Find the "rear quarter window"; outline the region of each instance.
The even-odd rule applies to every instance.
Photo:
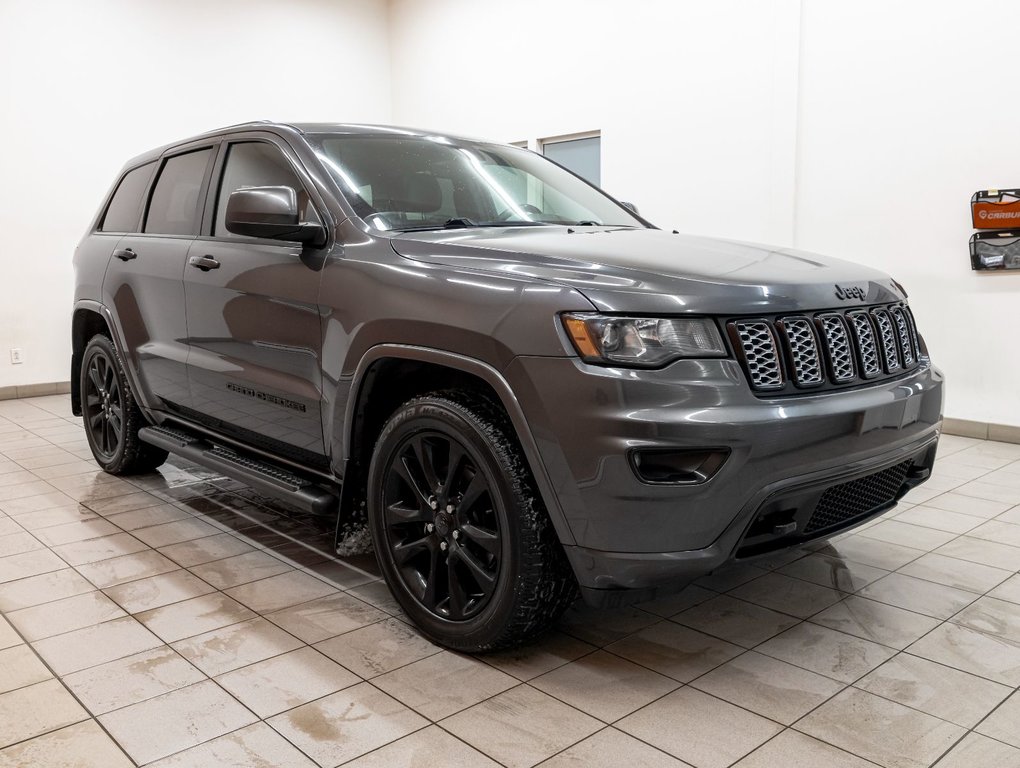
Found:
[[[129,171],[121,180],[108,206],[99,229],[105,232],[137,232],[138,228],[144,194],[156,162],[152,162]]]

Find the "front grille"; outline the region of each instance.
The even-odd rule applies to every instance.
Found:
[[[803,316],[733,319],[727,326],[753,390],[764,395],[791,394],[803,388],[833,386],[851,386],[883,377],[892,377],[915,368],[921,361],[920,347],[912,314],[906,306],[898,304],[845,311],[826,311]]]
[[[914,461],[908,460],[887,469],[859,479],[831,487],[823,493],[812,515],[804,529],[804,534],[810,534],[830,528],[843,525],[880,507],[891,503],[895,500]]]

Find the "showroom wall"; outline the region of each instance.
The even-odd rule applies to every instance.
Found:
[[[0,0],[0,123],[5,141],[0,157],[0,285],[6,287],[0,307],[0,387],[67,381],[70,356],[69,328],[73,278],[70,267],[73,250],[123,163],[138,152],[209,129],[252,119],[389,121],[389,67],[385,0],[175,0],[171,2],[123,0]],[[26,362],[12,366],[8,349],[22,348]]]
[[[634,201],[654,223],[688,232],[796,246],[867,263],[888,270],[905,285],[934,357],[949,377],[947,416],[1020,427],[1020,355],[1013,354],[1013,331],[1020,320],[1020,274],[976,274],[968,268],[969,197],[977,189],[1020,186],[1020,150],[1016,150],[1020,103],[1013,99],[1005,56],[1014,48],[1020,5],[1014,0],[916,2],[912,0],[725,0],[713,3],[660,0],[623,4],[609,0],[518,0],[510,12],[503,3],[462,0],[390,0],[394,119],[405,124],[456,130],[510,141],[597,129],[602,130],[603,187],[618,197]]]

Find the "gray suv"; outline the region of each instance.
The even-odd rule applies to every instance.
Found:
[[[932,365],[900,285],[878,271],[812,254],[666,232],[556,163],[523,149],[396,127],[259,122],[226,128],[149,152],[128,162],[76,251],[72,373],[74,403],[99,466],[114,474],[152,471],[173,452],[314,514],[335,517],[340,550],[369,530],[379,565],[396,599],[427,637],[452,648],[474,652],[518,644],[546,628],[579,593],[592,605],[617,605],[667,594],[724,564],[831,536],[885,511],[931,474],[940,427],[943,378]]]

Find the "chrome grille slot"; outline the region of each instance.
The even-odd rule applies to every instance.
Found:
[[[919,361],[922,355],[920,342],[919,339],[914,318],[911,309],[908,307],[904,307],[903,310],[909,326],[910,334],[913,344],[915,352],[915,358]]]
[[[877,309],[872,312],[876,322],[887,373],[893,373],[901,368],[897,341],[892,320],[887,310]]]
[[[882,372],[882,366],[876,342],[874,329],[866,312],[859,311],[847,313],[851,329],[857,348],[863,377],[868,379],[873,378]]]
[[[900,349],[901,357],[904,367],[909,367],[913,365],[915,360],[915,355],[911,331],[903,309],[899,307],[895,307],[890,310],[890,314],[895,324]]]
[[[823,367],[815,333],[810,321],[803,317],[780,319],[778,326],[787,343],[791,364],[791,371],[795,382],[801,386],[812,386],[820,384],[824,381]]]
[[[738,321],[734,325],[741,346],[752,388],[760,390],[773,390],[782,388],[784,384],[778,349],[771,324],[764,321]]]
[[[856,376],[854,357],[846,325],[842,317],[837,314],[824,314],[817,317],[825,341],[832,378],[837,383],[844,383],[853,380]]]

